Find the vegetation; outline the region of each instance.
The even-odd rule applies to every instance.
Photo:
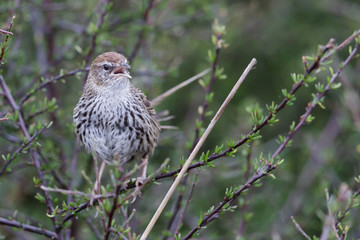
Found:
[[[83,1],[55,0],[6,0],[0,2],[0,155],[0,239],[139,239],[169,188],[226,97],[253,57],[257,62],[205,141],[147,239],[357,239],[360,235],[359,203],[360,187],[359,159],[360,149],[359,47],[360,42],[359,17],[360,3],[352,0],[294,1],[175,1],[144,0],[126,1],[95,0]],[[151,99],[163,126],[160,142],[149,162],[147,179],[141,184],[135,183],[140,163],[131,162],[122,167],[106,166],[100,184],[94,184],[99,177],[100,159],[94,159],[79,146],[75,137],[72,116],[92,60],[104,51],[117,51],[127,56],[131,66],[132,81]],[[179,85],[188,79],[186,87]],[[177,91],[166,92],[175,86]]]

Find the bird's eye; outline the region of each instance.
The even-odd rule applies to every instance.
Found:
[[[104,70],[109,70],[110,68],[111,67],[107,64],[104,64],[103,66]]]

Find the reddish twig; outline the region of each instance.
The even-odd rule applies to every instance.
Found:
[[[10,35],[14,35],[12,34],[13,33],[9,34],[12,28],[13,24],[13,23],[15,16],[13,16],[8,30],[8,31],[3,30],[1,31],[5,31],[1,33],[7,32],[5,38],[4,42],[3,42],[0,54],[0,63],[1,63],[5,54],[6,46]]]

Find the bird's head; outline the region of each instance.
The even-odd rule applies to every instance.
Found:
[[[110,86],[114,84],[118,84],[124,82],[128,82],[131,77],[129,73],[130,66],[127,63],[127,59],[121,54],[114,52],[106,52],[96,57],[91,65],[88,79],[89,83],[98,85],[99,86]]]

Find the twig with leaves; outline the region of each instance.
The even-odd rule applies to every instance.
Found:
[[[186,161],[182,169],[176,178],[174,182],[168,191],[161,203],[148,225],[141,237],[140,240],[145,240],[159,217],[176,188],[182,178],[187,171],[189,166],[208,136],[230,101],[234,96],[240,86],[245,79],[248,74],[256,63],[256,59],[252,59],[251,61],[242,74],[217,112],[211,121],[209,125]]]
[[[104,21],[104,19],[108,11],[108,7],[110,3],[110,0],[100,0],[100,2],[98,3],[102,4],[102,10],[101,10],[99,18],[95,26],[90,24],[90,28],[88,28],[92,31],[91,40],[90,46],[87,54],[85,58],[85,68],[88,68],[90,64],[91,58],[95,50],[96,46],[96,41],[99,33]],[[86,73],[83,79],[83,84],[85,84],[87,78],[87,74]]]
[[[137,40],[133,49],[128,58],[129,62],[132,63],[134,59],[137,55],[139,50],[143,43],[147,28],[150,24],[150,13],[152,9],[156,6],[156,1],[154,0],[150,0],[148,1],[148,5],[147,7],[143,13],[142,20],[143,22],[143,26],[139,33],[138,32]]]
[[[28,142],[31,140],[31,137],[25,123],[21,112],[19,107],[15,101],[2,75],[0,75],[0,84],[3,90],[4,95],[7,99],[13,111],[17,113],[19,126],[22,131]],[[34,162],[35,167],[38,173],[39,179],[40,177],[39,183],[41,182],[45,187],[47,184],[44,173],[41,167],[41,164],[35,149],[31,147],[30,148],[30,153]],[[54,211],[54,207],[52,199],[50,195],[45,191],[43,191],[43,196],[44,194],[48,213],[50,213]],[[53,223],[55,231],[58,235],[60,229],[57,222],[57,217],[52,215],[51,219]],[[59,233],[58,238],[58,239],[62,239],[60,234]]]
[[[269,175],[272,171],[276,169],[277,165],[281,164],[284,160],[280,160],[275,163],[274,162],[289,143],[295,134],[304,125],[307,120],[309,121],[310,114],[318,104],[321,106],[321,102],[326,93],[332,89],[337,89],[339,84],[335,84],[335,80],[339,77],[340,74],[348,64],[355,56],[359,48],[359,43],[355,47],[350,54],[341,66],[332,76],[325,87],[317,89],[319,91],[313,101],[309,103],[305,113],[301,116],[299,122],[295,125],[295,121],[290,127],[290,131],[285,139],[284,138],[280,145],[268,160],[264,160],[261,155],[260,160],[259,159],[260,164],[264,163],[265,165],[259,167],[251,178],[244,184],[238,189],[228,188],[225,195],[225,199],[215,208],[211,208],[205,215],[200,218],[198,225],[191,230],[182,240],[190,239],[193,235],[208,224],[213,220],[217,218],[221,213],[229,207],[232,202],[244,192],[244,190],[249,189],[255,182],[264,177]],[[316,62],[321,60],[321,58],[317,58]]]

